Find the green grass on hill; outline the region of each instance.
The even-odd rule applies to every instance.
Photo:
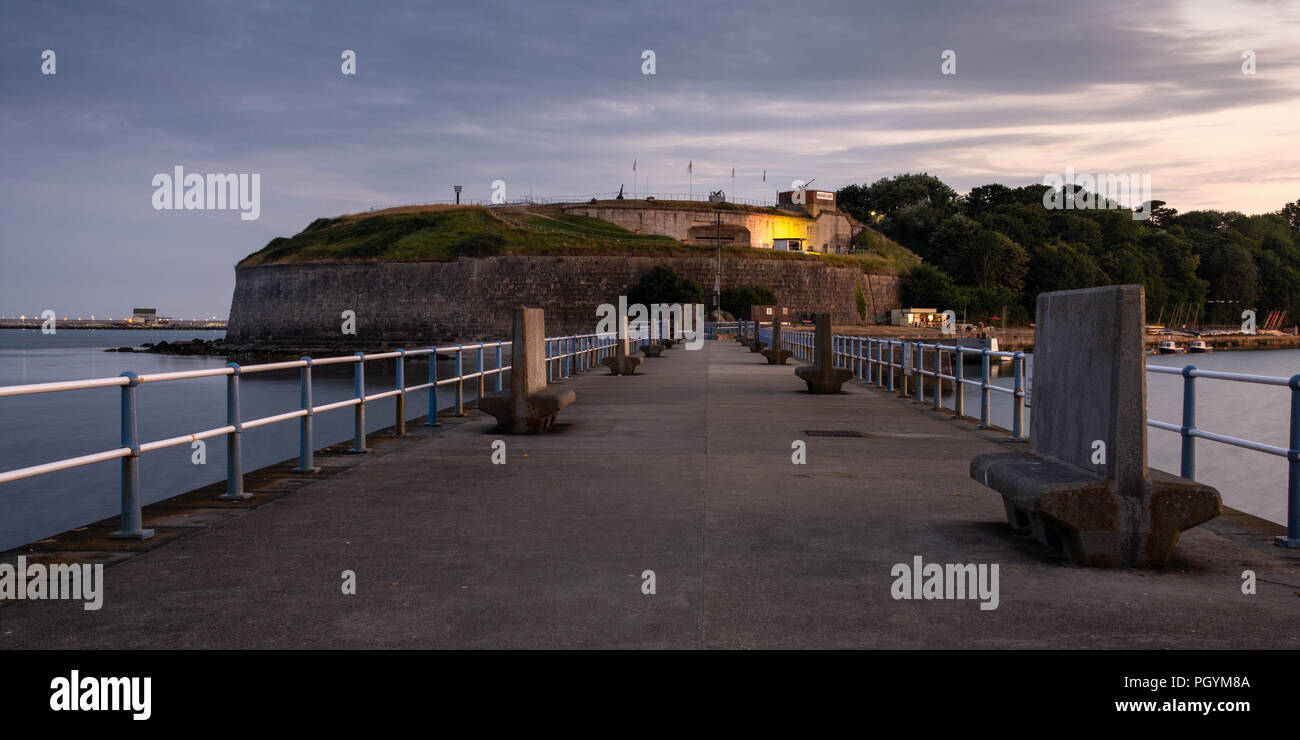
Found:
[[[535,255],[714,256],[714,247],[685,245],[667,236],[634,233],[609,222],[554,210],[504,209],[494,212],[480,206],[409,212],[383,213],[316,220],[294,237],[278,237],[240,262],[239,267],[286,262],[323,261],[452,261],[462,256]],[[723,247],[723,253],[739,257],[777,259],[823,259],[836,264],[859,266],[866,272],[902,272],[916,260],[913,254],[877,234],[872,244],[875,253],[865,255],[811,255],[741,247]]]

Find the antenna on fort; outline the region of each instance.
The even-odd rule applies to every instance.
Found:
[[[462,189],[462,185],[453,185],[454,192],[456,197],[455,202],[458,206],[460,203],[460,197]]]

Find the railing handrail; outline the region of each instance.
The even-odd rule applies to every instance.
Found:
[[[481,341],[474,343],[324,357],[241,366],[233,362],[221,367],[190,371],[138,374],[127,371],[116,377],[5,386],[0,386],[0,398],[116,386],[122,393],[121,419],[122,443],[116,448],[0,472],[0,484],[115,459],[122,459],[122,528],[113,537],[147,538],[153,531],[143,528],[139,486],[138,459],[144,453],[220,436],[227,438],[227,492],[220,498],[239,499],[250,497],[243,490],[241,431],[295,419],[300,421],[300,462],[296,472],[318,472],[314,464],[313,419],[314,415],[352,406],[355,416],[353,452],[366,452],[365,404],[388,398],[396,398],[396,429],[399,436],[406,435],[405,397],[412,392],[429,390],[426,426],[438,426],[438,388],[455,384],[454,412],[463,416],[464,382],[478,381],[478,398],[485,396],[485,380],[491,375],[497,392],[503,391],[503,375],[513,367],[503,363],[503,351],[512,345],[512,341]],[[225,377],[227,382],[227,423],[219,427],[148,442],[139,439],[135,397],[138,386],[206,377]],[[300,408],[253,419],[242,419],[239,405],[239,380],[244,374],[299,369]],[[548,382],[589,370],[614,351],[615,332],[597,332],[543,338],[544,366]],[[318,365],[348,364],[354,367],[354,398],[317,406],[312,401],[312,369]],[[430,360],[428,382],[409,386],[405,379],[405,361],[408,357],[450,355],[454,356],[455,375],[439,379],[436,361]],[[365,392],[365,368],[367,361],[396,360],[395,388],[369,394]],[[462,364],[466,351],[476,354],[475,370],[468,373]],[[496,359],[491,369],[484,366],[484,351],[493,350]],[[628,337],[636,347],[650,340],[647,336]]]
[[[1183,423],[1179,425],[1150,418],[1145,419],[1148,426],[1181,434],[1180,475],[1190,480],[1195,478],[1195,439],[1201,439],[1286,458],[1289,462],[1287,536],[1277,538],[1277,544],[1291,548],[1300,547],[1300,373],[1288,378],[1253,374],[1203,370],[1191,365],[1176,367],[1144,363],[1144,371],[1151,373],[1184,376]],[[888,389],[894,391],[896,369],[902,375],[904,395],[908,376],[914,379],[916,402],[924,402],[922,378],[933,378],[932,403],[937,410],[941,405],[942,381],[953,381],[955,414],[964,417],[964,389],[968,386],[979,387],[981,396],[980,427],[989,428],[989,393],[998,392],[1013,396],[1012,441],[1028,441],[1023,434],[1023,410],[1031,401],[1029,388],[1032,378],[1028,371],[1027,354],[1021,351],[1011,352],[943,344],[939,340],[929,343],[916,339],[832,334],[832,356],[840,367],[846,363],[858,379],[884,387],[884,372],[888,370]],[[1197,428],[1195,421],[1195,381],[1202,378],[1291,388],[1290,444],[1286,448]],[[923,353],[927,350],[934,356],[946,352],[955,356],[978,355],[984,359],[979,377],[965,377],[962,362],[953,362],[953,374],[943,374],[941,357],[936,356],[932,370],[925,369]],[[1009,358],[1013,361],[1014,384],[1011,388],[990,384],[989,358]],[[803,359],[812,360],[811,330],[783,330],[783,341]],[[902,360],[894,362],[894,347],[911,346],[915,351],[910,368]],[[881,346],[889,346],[889,359],[883,360]],[[760,333],[770,338],[770,329],[760,328]],[[753,328],[755,322],[737,322]]]

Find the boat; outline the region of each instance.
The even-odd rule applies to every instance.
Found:
[[[1166,340],[1161,342],[1157,349],[1159,354],[1177,354],[1186,351],[1170,340]]]
[[[1212,352],[1212,349],[1204,340],[1199,339],[1192,341],[1188,351],[1191,353],[1207,353]]]

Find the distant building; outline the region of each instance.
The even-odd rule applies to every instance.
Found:
[[[131,323],[135,323],[152,324],[157,322],[158,317],[156,308],[134,308],[132,312]]]
[[[898,308],[891,310],[891,324],[897,326],[920,327],[928,327],[942,322],[943,317],[936,309],[928,308]]]

